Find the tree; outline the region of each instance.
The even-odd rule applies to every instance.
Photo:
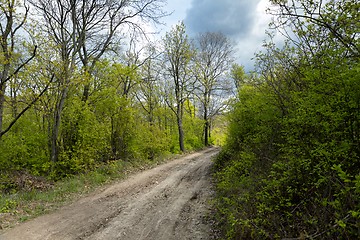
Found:
[[[154,125],[155,121],[155,112],[156,108],[160,105],[160,90],[159,83],[161,71],[158,67],[160,62],[155,58],[159,55],[154,47],[148,45],[148,49],[149,55],[154,57],[148,58],[140,68],[141,80],[139,84],[139,88],[136,92],[136,97],[142,108],[146,113],[148,122],[150,126]]]
[[[245,81],[246,76],[245,72],[244,67],[237,64],[233,64],[231,68],[231,70],[230,74],[232,79],[233,79],[234,83],[235,86],[237,91],[240,89],[241,83],[242,85]]]
[[[314,56],[319,49],[323,49],[331,44],[334,49],[344,49],[343,53],[345,56],[358,59],[360,56],[360,50],[358,33],[353,30],[359,28],[359,15],[360,5],[358,1],[354,0],[325,1],[321,0],[305,0],[285,1],[273,0],[271,1],[275,8],[269,8],[269,13],[275,17],[275,20],[272,24],[277,30],[281,32],[296,46],[303,51],[304,55]],[[289,29],[294,29],[294,34],[289,34]],[[333,45],[334,41],[337,44]]]
[[[73,85],[73,73],[78,67],[79,60],[82,64],[82,68],[85,75],[83,101],[86,102],[89,96],[91,86],[88,79],[91,79],[96,62],[117,42],[116,38],[120,36],[121,31],[126,30],[132,30],[144,33],[143,25],[139,24],[139,20],[158,22],[159,18],[164,15],[161,9],[162,0],[143,0],[139,1],[125,0],[118,1],[96,0],[87,1],[77,0],[61,1],[63,0],[53,0],[49,1],[41,0],[32,0],[32,4],[37,8],[44,19],[45,23],[45,30],[49,35],[49,39],[55,43],[58,51],[57,58],[58,62],[57,67],[56,81],[58,85],[58,89],[56,106],[54,110],[54,121],[52,130],[51,149],[51,162],[57,162],[59,151],[59,140],[62,114],[69,90]]]
[[[35,56],[37,47],[35,46],[33,51],[26,59],[19,62],[17,58],[19,57],[26,57],[21,55],[16,48],[19,43],[16,41],[16,37],[23,28],[26,21],[29,10],[29,6],[23,5],[24,13],[20,14],[18,10],[20,6],[18,2],[14,0],[1,0],[0,3],[0,70],[0,140],[5,133],[8,132],[15,123],[34,103],[31,103],[22,111],[18,114],[16,113],[13,119],[7,128],[3,131],[3,122],[5,103],[5,98],[8,82],[16,76]]]
[[[135,35],[146,35],[145,24],[149,22],[159,24],[160,19],[166,14],[161,10],[165,0],[143,0],[139,1],[129,0],[112,1],[102,0],[92,0],[90,1],[78,1],[76,2],[79,13],[76,18],[76,26],[79,41],[81,44],[79,51],[79,55],[83,68],[83,72],[92,75],[96,62],[108,51],[118,51],[117,46],[123,37],[121,33],[125,31],[131,34],[130,46],[133,47],[135,40]],[[88,99],[92,85],[88,83],[84,85],[83,100],[85,101]]]
[[[187,98],[190,91],[193,86],[193,82],[190,73],[189,65],[194,53],[192,49],[187,35],[186,35],[184,22],[174,26],[171,31],[167,33],[163,41],[164,47],[165,76],[165,78],[171,78],[167,82],[168,95],[167,101],[168,105],[175,115],[177,120],[177,124],[178,130],[180,151],[185,152],[184,139],[183,123],[184,107],[184,103]]]
[[[210,126],[211,118],[219,112],[223,108],[222,100],[225,96],[223,95],[231,90],[231,85],[226,80],[224,75],[231,65],[233,49],[229,39],[221,33],[206,32],[199,35],[197,39],[197,45],[196,68],[195,73],[198,85],[198,90],[201,107],[204,123],[204,144],[209,146]]]
[[[71,81],[76,65],[76,58],[78,52],[82,46],[78,40],[76,27],[77,15],[75,0],[65,1],[56,0],[52,1],[46,1],[40,0],[33,3],[43,16],[45,23],[45,30],[48,34],[49,39],[55,43],[57,52],[56,61],[57,59],[56,72],[54,72],[58,89],[54,111],[51,141],[51,154],[50,156],[51,162],[56,163],[59,155],[59,138],[62,114],[67,96],[71,85]]]

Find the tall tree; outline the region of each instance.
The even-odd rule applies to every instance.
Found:
[[[20,114],[15,114],[14,119],[7,128],[3,131],[3,122],[5,103],[5,96],[8,82],[13,78],[35,57],[36,51],[36,45],[34,48],[33,52],[25,59],[19,62],[16,59],[19,54],[22,55],[16,51],[17,44],[16,37],[24,26],[29,12],[29,7],[24,4],[23,6],[23,13],[20,13],[19,9],[21,5],[15,0],[1,0],[0,3],[0,140],[3,135],[10,130],[13,125],[26,110],[21,112]]]
[[[38,1],[34,1],[33,3],[43,16],[45,23],[45,30],[48,34],[49,39],[55,43],[57,47],[57,72],[55,74],[58,90],[56,94],[56,105],[54,109],[54,117],[52,129],[51,144],[51,153],[50,157],[52,162],[57,162],[59,151],[59,138],[62,114],[67,96],[71,85],[71,80],[76,66],[77,54],[81,47],[81,42],[78,41],[76,25],[77,17],[76,0],[64,1],[57,0],[49,1],[40,0]]]
[[[216,103],[220,103],[224,93],[231,90],[231,84],[228,84],[225,80],[224,75],[231,65],[233,49],[231,42],[226,36],[221,33],[207,32],[198,35],[197,44],[198,52],[196,58],[196,76],[199,87],[198,87],[204,123],[204,144],[209,146],[210,126],[211,118],[219,112],[224,105]]]
[[[162,0],[143,0],[139,1],[127,0],[116,1],[114,0],[93,0],[89,1],[77,0],[67,0],[69,1],[55,0],[48,1],[42,0],[32,0],[33,5],[37,8],[43,17],[45,22],[45,30],[49,35],[49,39],[55,43],[58,47],[58,69],[56,77],[58,85],[57,101],[54,113],[54,119],[51,143],[51,162],[57,162],[59,151],[59,139],[62,113],[69,90],[72,85],[72,80],[73,74],[80,62],[85,73],[91,75],[94,69],[96,63],[114,44],[119,42],[115,39],[120,36],[121,31],[130,30],[145,32],[140,20],[157,22],[160,17],[164,15],[161,9]],[[87,100],[89,96],[91,85],[87,81],[84,86],[83,101]]]
[[[169,92],[167,100],[168,105],[175,115],[177,120],[178,133],[179,139],[179,146],[181,151],[185,152],[183,124],[184,103],[187,98],[191,88],[193,87],[193,82],[191,77],[189,68],[194,52],[192,49],[189,39],[186,33],[184,23],[180,23],[174,27],[171,31],[167,33],[163,41],[164,45],[164,59],[166,67],[165,68],[165,77],[169,80],[167,88]]]

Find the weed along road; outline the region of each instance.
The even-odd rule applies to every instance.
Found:
[[[210,148],[195,153],[189,154],[167,163],[131,176],[127,179],[102,189],[83,198],[50,214],[42,216],[21,224],[0,234],[0,240],[33,239],[63,240],[68,239],[127,239],[131,240],[146,239],[170,240],[189,239],[211,239],[211,224],[208,217],[210,213],[209,200],[212,194],[210,179],[211,160],[220,150],[216,148]]]

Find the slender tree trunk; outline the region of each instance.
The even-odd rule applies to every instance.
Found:
[[[2,135],[3,123],[3,119],[5,100],[5,82],[4,84],[0,84],[0,140],[1,142]]]
[[[10,65],[8,64],[3,65],[4,69],[3,70],[0,74],[0,142],[3,135],[3,120],[5,104],[5,100],[6,82],[9,75],[10,67]],[[7,60],[5,61],[9,61],[10,56],[5,59]],[[8,56],[7,52],[3,53],[6,56]]]
[[[204,143],[205,146],[209,146],[210,144],[209,145],[210,133],[210,123],[207,115],[207,111],[205,111],[204,116]]]
[[[111,140],[110,138],[112,154],[113,159],[117,159],[119,154],[118,153],[118,137],[117,139],[118,134],[115,129],[115,123],[114,116],[111,116]]]
[[[17,94],[16,89],[11,88],[11,103],[13,118],[16,118],[18,114],[17,103]]]
[[[177,117],[178,132],[179,136],[179,142],[180,150],[183,152],[185,152],[184,139],[184,134],[182,120],[180,117]]]
[[[208,140],[212,139],[211,138],[211,135],[212,123],[211,119],[208,119],[208,124],[209,122],[208,127]]]
[[[177,115],[176,113],[177,120],[179,143],[179,145],[181,152],[185,152],[184,139],[183,123],[182,120],[183,112],[181,104],[180,103],[177,107]]]
[[[209,127],[208,110],[208,93],[207,90],[204,94],[204,113],[203,117],[204,123],[204,144],[205,146],[209,146]]]

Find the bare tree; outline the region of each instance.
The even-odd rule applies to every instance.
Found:
[[[135,35],[141,35],[146,36],[145,24],[149,22],[159,24],[162,17],[166,15],[161,9],[165,1],[163,0],[122,0],[118,1],[114,0],[92,0],[90,1],[79,1],[79,14],[76,20],[76,24],[79,40],[82,46],[79,51],[79,55],[83,66],[83,70],[91,75],[96,63],[106,51],[113,50],[118,41],[123,37],[120,33],[124,31],[131,33],[130,40],[130,47],[134,47]],[[88,99],[91,88],[91,84],[86,84],[84,88],[83,97],[84,102]]]
[[[148,57],[140,69],[141,80],[140,82],[138,91],[136,91],[136,97],[143,110],[147,113],[147,120],[150,126],[154,125],[155,120],[154,111],[158,106],[160,101],[159,90],[159,82],[161,71],[158,67],[160,65],[158,59],[159,55],[155,48],[149,45],[147,49],[148,54],[147,55],[152,57]]]
[[[231,84],[227,83],[224,75],[231,65],[233,48],[229,39],[221,33],[207,32],[198,35],[197,44],[198,52],[196,58],[196,71],[195,73],[198,85],[198,91],[204,123],[204,144],[209,145],[210,130],[211,118],[219,112],[224,107],[220,100],[224,98],[226,92],[231,91]]]

